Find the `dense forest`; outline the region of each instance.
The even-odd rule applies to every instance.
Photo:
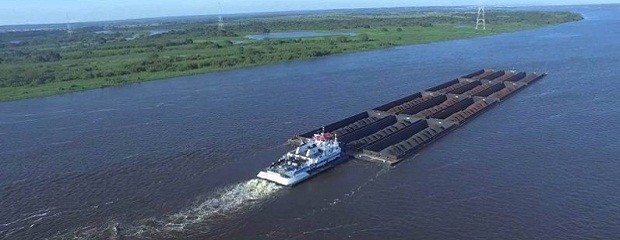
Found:
[[[169,77],[308,58],[401,45],[483,36],[575,21],[582,19],[580,15],[566,12],[542,12],[492,11],[487,14],[487,31],[473,29],[476,16],[475,12],[428,12],[418,11],[391,13],[339,13],[251,18],[238,18],[227,22],[224,30],[218,30],[217,24],[211,21],[165,22],[154,24],[113,25],[77,28],[70,31],[64,29],[5,32],[0,34],[0,101],[132,83]],[[331,31],[354,33],[346,36],[252,40],[247,39],[245,35],[298,30]]]

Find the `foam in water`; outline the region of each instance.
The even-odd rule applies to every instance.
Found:
[[[144,222],[141,226],[134,228],[129,228],[128,235],[135,237],[147,237],[153,234],[160,235],[164,235],[175,232],[182,232],[190,227],[195,227],[205,223],[210,219],[216,216],[223,216],[237,212],[260,200],[266,199],[282,188],[274,183],[259,179],[253,179],[251,180],[226,187],[217,192],[214,197],[208,199],[190,208],[164,218],[160,220],[151,219]]]
[[[53,236],[45,239],[56,240],[56,239],[60,240],[68,239],[81,240],[100,239],[113,240],[117,240],[121,238],[119,235],[119,223],[117,222],[112,221],[100,226],[90,226],[77,228],[70,232]]]
[[[51,239],[119,239],[123,236],[138,238],[161,237],[171,236],[175,233],[181,233],[191,227],[198,228],[205,228],[210,220],[217,216],[226,216],[244,209],[260,202],[260,201],[268,198],[278,191],[281,187],[273,183],[260,179],[254,179],[225,187],[215,192],[212,197],[176,214],[166,216],[161,219],[148,219],[126,226],[115,221],[109,222],[102,226],[94,227],[93,226],[80,228],[68,233],[51,237]]]

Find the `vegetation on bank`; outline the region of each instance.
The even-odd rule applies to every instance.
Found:
[[[62,30],[55,30],[0,33],[0,101],[4,101],[49,95],[158,79],[266,64],[403,45],[485,36],[581,20],[581,15],[567,12],[539,12],[495,11],[487,14],[487,31],[473,29],[476,14],[472,12],[418,12],[391,13],[327,13],[316,15],[279,16],[264,18],[239,18],[227,23],[225,31],[218,31],[216,23],[196,22],[174,22],[146,25],[121,25],[102,27],[91,27],[75,29],[71,35]],[[249,34],[299,30],[353,32],[357,36],[342,36],[286,39],[249,40],[244,37]]]

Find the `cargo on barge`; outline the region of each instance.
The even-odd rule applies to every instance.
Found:
[[[532,83],[546,76],[546,74],[532,73],[487,69],[483,69],[411,95],[396,100],[383,105],[289,139],[291,144],[298,145],[306,142],[322,131],[332,133],[338,136],[338,140],[345,156],[365,160],[393,164],[397,163],[418,152],[425,146],[460,126]]]

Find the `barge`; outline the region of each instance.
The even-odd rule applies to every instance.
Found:
[[[541,74],[490,69],[483,69],[388,103],[383,105],[289,139],[290,144],[301,147],[316,143],[318,135],[325,134],[337,136],[336,144],[339,150],[339,159],[346,159],[350,157],[358,159],[389,164],[395,164],[418,152],[425,146],[467,122],[532,83],[544,77],[546,73]],[[309,178],[305,177],[298,181],[278,180],[270,179],[265,172],[268,168],[257,176],[284,185],[292,185]],[[329,164],[321,165],[321,171],[333,166],[342,161],[331,159]],[[318,173],[312,166],[308,172],[308,176]],[[307,164],[315,163],[316,159],[312,159],[298,163]],[[278,165],[281,160],[271,165]]]

